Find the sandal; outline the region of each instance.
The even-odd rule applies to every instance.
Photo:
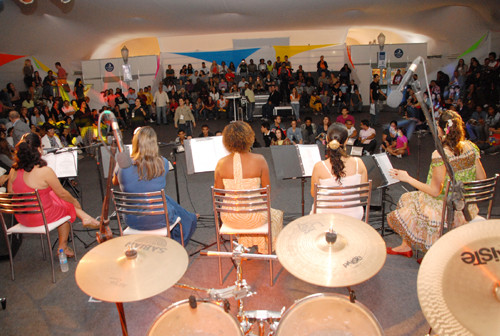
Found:
[[[82,220],[83,227],[93,229],[99,229],[100,225],[100,222],[97,220],[89,216],[88,218]]]
[[[74,252],[71,248],[67,246],[64,250],[64,252],[67,258],[74,258],[75,256]]]

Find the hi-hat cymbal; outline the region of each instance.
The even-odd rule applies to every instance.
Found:
[[[451,231],[440,238],[430,249],[425,256],[420,267],[417,280],[418,296],[422,310],[431,327],[440,335],[499,335],[500,329],[500,220],[488,220],[466,224]]]
[[[280,262],[286,270],[303,281],[320,286],[331,287],[344,287],[358,284],[374,276],[384,265],[386,257],[386,244],[376,231],[366,223],[351,217],[339,214],[314,214],[297,219],[287,225],[278,236],[276,247],[276,253]],[[329,230],[331,225],[337,234],[337,241],[332,244],[326,241],[325,232]]]
[[[95,247],[91,250],[80,260],[75,273],[76,282],[83,292],[97,299],[110,302],[127,302],[145,299],[160,293],[174,285],[183,275],[187,268],[188,262],[188,256],[186,250],[177,242],[167,237],[148,235],[131,235],[114,238]],[[124,254],[130,247],[137,252],[136,258],[129,258]]]

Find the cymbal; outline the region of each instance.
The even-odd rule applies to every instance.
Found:
[[[75,274],[77,284],[83,292],[99,300],[111,302],[127,302],[145,299],[158,294],[173,286],[185,273],[188,263],[188,256],[186,250],[177,242],[167,237],[148,235],[130,235],[111,239],[93,248],[79,262]],[[135,258],[128,258],[124,252],[130,248],[135,249],[137,254]]]
[[[299,218],[290,223],[282,230],[277,239],[276,253],[280,262],[286,270],[301,280],[313,284],[328,287],[344,287],[358,284],[367,280],[376,274],[384,265],[386,258],[386,245],[380,235],[370,226],[364,222],[351,217],[340,214],[315,214]],[[331,244],[326,241],[325,234],[332,224],[337,234],[337,239],[335,243]]]
[[[418,296],[422,310],[431,327],[440,335],[498,335],[500,326],[500,219],[470,223],[459,227],[445,234],[432,246],[424,257],[418,273],[417,284]]]

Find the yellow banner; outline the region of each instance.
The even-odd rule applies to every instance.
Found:
[[[289,57],[290,58],[297,54],[307,51],[311,50],[330,46],[337,45],[338,44],[325,44],[323,45],[315,45],[293,46],[273,46],[274,50],[275,48],[276,57],[279,57],[278,56],[283,60],[285,55]]]

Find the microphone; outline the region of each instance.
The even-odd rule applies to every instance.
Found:
[[[115,159],[117,163],[120,168],[125,169],[132,165],[132,161],[130,157],[130,154],[124,145],[122,140],[121,133],[116,117],[111,111],[107,110],[102,113],[108,114],[111,118],[111,126],[114,138],[117,144],[118,149],[118,153],[115,154]],[[109,136],[108,139],[109,141]]]
[[[129,147],[124,147],[124,150],[125,151],[116,153],[115,158],[116,161],[118,165],[121,169],[125,169],[129,167],[133,164],[128,148]]]
[[[405,74],[396,90],[391,91],[387,100],[387,105],[394,108],[398,107],[401,102],[403,98],[403,91],[407,84],[411,79],[417,68],[418,64],[422,61],[422,57],[418,56],[413,62],[410,66]]]

